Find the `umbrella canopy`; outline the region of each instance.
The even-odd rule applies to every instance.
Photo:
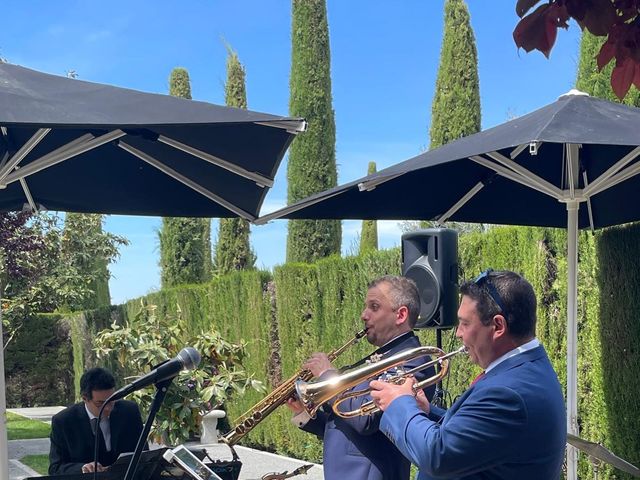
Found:
[[[258,224],[277,218],[394,219],[410,219],[559,227],[566,227],[568,232],[567,410],[568,432],[577,436],[577,236],[578,228],[600,228],[640,219],[640,203],[633,200],[640,189],[640,128],[640,109],[590,97],[574,90],[555,102],[529,114],[485,131],[458,140],[361,179],[320,193],[257,220]],[[567,457],[567,479],[576,480],[577,452],[570,446]]]
[[[555,102],[532,113],[425,153],[371,175],[311,196],[285,208],[259,218],[255,223],[260,224],[276,218],[301,219],[326,218],[345,219],[452,220],[466,222],[561,227],[567,226],[566,203],[573,200],[590,203],[590,208],[580,209],[579,226],[598,228],[640,219],[640,202],[620,202],[620,198],[629,198],[640,189],[640,177],[633,177],[640,169],[635,157],[640,153],[640,110],[583,95],[565,95]],[[455,208],[461,199],[466,200]]]
[[[171,216],[241,217],[251,220],[255,219],[286,150],[297,132],[305,130],[304,119],[282,117],[76,80],[42,73],[10,64],[0,63],[0,211],[48,209],[75,212]],[[0,478],[8,478],[6,424],[0,421]],[[0,349],[0,416],[6,411],[3,354]]]
[[[305,122],[301,119],[282,117],[162,95],[146,93],[46,74],[10,64],[0,64],[0,211],[21,210],[26,203],[33,208],[76,212],[171,216],[240,217],[255,219],[286,150],[296,133],[304,130]]]

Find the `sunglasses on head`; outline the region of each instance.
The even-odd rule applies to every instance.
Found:
[[[504,304],[499,293],[491,281],[490,274],[495,270],[491,269],[487,269],[480,274],[474,281],[474,284],[481,288],[485,288],[486,292],[488,293],[495,303],[499,308],[502,314],[505,316],[507,315],[507,311],[504,306]]]

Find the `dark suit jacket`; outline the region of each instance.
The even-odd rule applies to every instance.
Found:
[[[72,405],[52,417],[49,475],[81,473],[82,465],[94,461],[94,436],[84,402]],[[123,400],[116,402],[110,416],[111,446],[111,451],[107,453],[103,444],[99,450],[98,460],[104,467],[112,464],[121,452],[133,452],[143,428],[143,424],[138,406],[134,402]]]
[[[318,412],[317,416],[304,426],[303,430],[313,433],[323,439],[324,445],[323,456],[324,478],[328,480],[334,479],[365,480],[404,480],[409,478],[410,470],[410,463],[379,430],[380,412],[373,415],[344,419],[335,415],[330,406],[324,405]],[[387,357],[403,350],[420,346],[419,339],[412,333],[408,333],[388,350],[383,346],[374,353],[388,352]],[[355,409],[372,398],[369,395],[341,403],[340,407],[343,412]],[[435,369],[431,368],[415,375],[418,380],[433,375]],[[407,363],[406,368],[419,365],[429,360],[424,357]],[[368,388],[368,381],[355,387],[355,391]],[[430,399],[435,388],[431,387],[425,391]]]
[[[560,478],[566,442],[566,421],[564,400],[560,385],[543,347],[540,346],[510,358],[499,364],[460,397],[447,412],[434,407],[428,417],[423,413],[410,396],[402,396],[393,401],[382,417],[380,429],[421,469],[418,479],[511,480],[551,480]]]

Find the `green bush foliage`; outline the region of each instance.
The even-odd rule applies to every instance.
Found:
[[[100,332],[95,341],[95,349],[99,359],[115,355],[120,366],[134,376],[141,375],[166,359],[174,358],[185,345],[193,346],[201,355],[202,360],[197,368],[191,371],[182,371],[171,383],[151,429],[150,438],[159,443],[177,445],[200,433],[201,417],[213,409],[218,408],[234,394],[243,395],[248,388],[262,390],[261,383],[246,375],[241,366],[245,353],[245,343],[233,344],[223,339],[218,331],[212,328],[206,332],[195,334],[186,331],[186,324],[180,316],[157,315],[156,306],[148,305],[141,309],[137,315],[122,326],[114,323],[111,328]],[[149,411],[156,391],[149,387],[135,392],[130,396],[137,401],[143,411]]]
[[[64,306],[73,311],[111,305],[111,301],[108,282],[110,277],[108,269],[108,263],[115,259],[118,254],[114,238],[119,238],[103,233],[104,215],[72,213],[66,213],[62,241],[62,254],[77,270],[82,279],[91,279],[89,287],[90,293],[78,303]],[[125,243],[123,239],[119,239],[121,243]]]

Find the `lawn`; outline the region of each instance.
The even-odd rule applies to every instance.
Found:
[[[47,423],[36,420],[32,420],[22,416],[10,412],[6,412],[7,418],[7,432],[9,440],[24,439],[45,438],[49,437],[51,427]]]
[[[28,455],[20,459],[20,462],[28,466],[37,472],[42,475],[48,475],[49,458],[47,454],[42,454],[40,455]]]

